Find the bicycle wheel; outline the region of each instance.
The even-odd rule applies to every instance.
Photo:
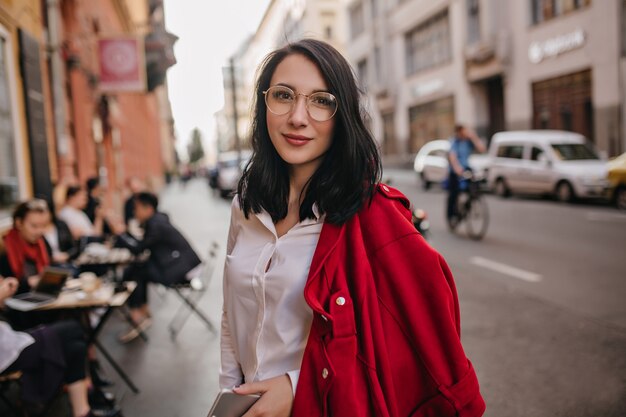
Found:
[[[485,199],[480,196],[472,198],[465,218],[468,237],[474,240],[481,240],[485,235],[487,231],[489,220],[488,206]]]

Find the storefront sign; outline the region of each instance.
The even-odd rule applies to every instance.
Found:
[[[138,92],[145,91],[145,76],[144,53],[143,43],[140,39],[133,37],[117,37],[115,38],[102,38],[98,40],[99,76],[99,89],[103,92]]]
[[[434,93],[440,90],[444,87],[444,81],[441,79],[435,79],[422,83],[418,83],[413,89],[413,93],[414,97],[420,97],[429,95]]]
[[[582,29],[578,29],[575,31],[568,34],[552,38],[542,42],[534,42],[529,46],[528,55],[531,62],[537,64],[548,58],[551,58],[581,47],[586,43],[586,34]]]

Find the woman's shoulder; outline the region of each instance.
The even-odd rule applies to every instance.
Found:
[[[411,220],[411,212],[410,210],[411,204],[408,198],[401,192],[395,188],[383,183],[379,183],[375,187],[371,200],[364,205],[359,214],[362,219],[371,220],[377,222],[399,221],[403,222],[403,219]]]

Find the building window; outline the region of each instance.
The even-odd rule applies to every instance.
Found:
[[[9,75],[9,55],[7,45],[7,39],[0,31],[0,220],[10,217],[10,210],[19,198],[19,187],[17,162],[15,144],[15,140],[11,96],[9,88],[16,83],[10,82]]]
[[[422,23],[405,35],[406,67],[406,74],[410,75],[422,70],[436,66],[451,60],[451,50],[448,11],[446,10]]]
[[[445,139],[453,135],[455,122],[454,107],[454,100],[452,96],[446,98],[415,106],[409,109],[410,131],[410,135],[409,152],[413,153],[418,151],[427,142],[436,139]]]
[[[532,14],[533,25],[545,21],[550,20],[556,17],[590,5],[592,0],[531,0]]]
[[[367,59],[363,58],[365,59],[363,59],[357,63],[357,71],[359,83],[360,87],[364,90],[366,90],[368,83],[368,66]]]
[[[467,0],[468,26],[468,45],[470,45],[480,41],[481,37],[480,28],[479,0]]]
[[[351,38],[355,38],[364,32],[364,16],[363,3],[360,1],[350,8],[349,15],[350,13],[350,28]]]
[[[326,39],[332,39],[332,27],[330,26],[326,26],[325,31],[325,35]]]

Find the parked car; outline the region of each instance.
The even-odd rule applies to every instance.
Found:
[[[233,151],[229,152],[224,152],[219,154],[216,168],[217,172],[214,174],[216,175],[215,182],[222,197],[226,197],[236,190],[239,179],[244,168],[251,156],[251,152],[246,150],[247,151],[242,151],[240,165],[237,164],[238,160],[237,152]]]
[[[611,200],[620,210],[626,210],[626,152],[618,157],[612,160],[608,164],[608,179],[611,185]]]
[[[448,154],[450,147],[450,141],[446,139],[439,139],[427,142],[419,151],[414,160],[414,170],[420,178],[424,189],[428,190],[433,183],[442,183],[447,179],[449,169]],[[469,159],[470,168],[480,177],[484,176],[489,160],[488,155],[478,154],[472,154]]]
[[[607,162],[600,159],[585,137],[577,133],[552,130],[498,132],[493,136],[488,153],[491,159],[488,174],[488,186],[501,196],[506,197],[513,193],[538,194],[549,194],[564,202],[580,198],[606,198],[609,187],[607,176]]]

